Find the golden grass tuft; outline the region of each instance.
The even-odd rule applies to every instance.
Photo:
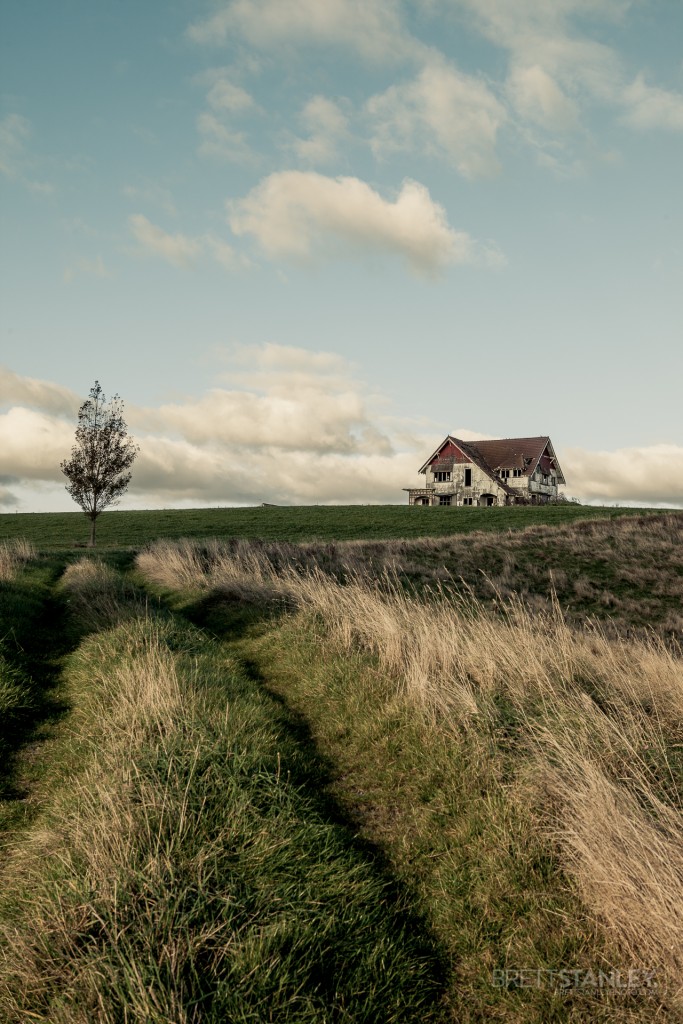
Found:
[[[119,1019],[110,991],[126,984],[128,1020],[194,1020],[182,1008],[182,991],[149,986],[149,970],[140,969],[140,944],[159,927],[159,913],[153,894],[163,891],[176,854],[198,823],[190,820],[183,797],[193,777],[183,775],[184,764],[173,764],[178,733],[194,718],[196,695],[180,686],[175,663],[157,623],[139,620],[87,641],[74,672],[80,696],[71,727],[80,740],[86,768],[71,778],[69,788],[56,794],[47,820],[17,852],[5,869],[6,884],[14,886],[19,906],[25,898],[31,929],[4,924],[0,930],[0,1017],[20,1021],[28,1006],[43,1006],[45,1015],[30,1018],[72,1024],[89,1021],[112,1022]],[[170,917],[162,943],[160,970],[187,955],[185,934],[176,934]],[[150,749],[169,760],[165,785],[154,784],[144,771]],[[139,935],[116,929],[118,903],[125,919],[126,905],[137,898]],[[112,960],[97,954],[93,935],[113,950]],[[91,580],[95,573],[81,565],[72,575]],[[54,868],[46,876],[45,863],[50,858]],[[193,934],[192,942],[202,944],[202,934]],[[94,946],[89,955],[83,943],[87,940]]]
[[[0,581],[8,582],[14,579],[20,568],[27,562],[37,557],[37,551],[32,542],[19,538],[14,540],[0,542]]]
[[[146,613],[146,602],[120,574],[97,558],[85,557],[68,565],[60,579],[60,587],[80,625],[87,631],[95,631],[109,628],[124,620],[131,620]]]

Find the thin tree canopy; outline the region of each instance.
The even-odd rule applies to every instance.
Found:
[[[75,441],[70,458],[61,463],[60,468],[68,480],[66,489],[91,521],[90,545],[95,544],[95,527],[97,516],[106,508],[116,504],[127,488],[132,476],[130,468],[140,449],[128,434],[123,414],[123,402],[117,394],[108,403],[99,382],[95,381],[88,398],[79,409]]]

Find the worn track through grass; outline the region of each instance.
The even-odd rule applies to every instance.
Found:
[[[559,1009],[546,993],[526,994],[521,1005],[507,1003],[519,1020],[559,1019],[647,1019],[655,1010],[678,1018],[682,1000],[683,896],[683,810],[680,749],[683,691],[680,653],[659,639],[612,639],[593,625],[587,634],[570,629],[556,602],[548,614],[533,613],[517,601],[492,609],[442,590],[418,598],[399,587],[395,577],[329,575],[294,563],[281,548],[184,544],[173,552],[167,545],[139,556],[138,567],[157,583],[195,589],[205,607],[213,596],[231,614],[238,599],[300,609],[293,627],[281,624],[243,650],[256,660],[280,693],[308,716],[324,748],[344,757],[344,773],[378,792],[365,823],[369,835],[380,835],[406,880],[415,868],[425,881],[420,893],[444,942],[451,945],[455,962],[470,964],[464,975],[456,966],[459,1020],[482,1018],[492,999],[485,966],[554,970],[615,965],[657,972],[662,1002],[634,1001],[612,1008],[609,999],[589,1007],[575,990]],[[413,786],[403,800],[400,791],[413,774],[429,790],[431,769],[436,768],[436,815],[427,814],[419,825]],[[464,915],[464,903],[444,895],[464,877],[472,888],[474,914]],[[506,908],[493,939],[482,941],[482,924],[497,899]],[[464,771],[474,783],[469,811],[447,782]],[[433,830],[444,827],[454,842],[433,847]],[[464,853],[459,844],[471,832],[483,838]],[[319,666],[323,660],[342,666],[336,675]],[[469,959],[477,945],[490,959]],[[497,834],[504,851],[492,850]],[[442,874],[442,858],[454,869]]]
[[[324,790],[325,768],[290,712],[245,671],[224,644],[166,612],[152,612],[138,593],[104,566],[88,563],[72,566],[62,582],[79,622],[86,609],[92,634],[69,659],[65,674],[73,710],[62,726],[62,742],[78,760],[54,761],[49,804],[3,865],[0,905],[0,1018],[9,1021],[41,1020],[55,1024],[132,1021],[183,1024],[234,1021],[391,1021],[444,1019],[442,956],[407,889],[389,875],[369,843],[359,843]]]
[[[78,560],[63,575],[58,591],[76,629],[60,636],[61,650],[90,634],[66,665],[70,713],[38,755],[44,769],[32,777],[35,814],[17,831],[0,886],[0,1017],[61,1022],[157,1022],[409,1020],[617,1023],[681,1019],[682,791],[683,679],[665,603],[676,600],[681,515],[508,532],[504,536],[292,545],[233,541],[159,546],[137,561],[150,583],[146,595],[126,571],[132,553],[105,552],[106,562]],[[628,613],[578,632],[582,607],[570,604],[571,626],[549,584],[568,557],[584,559],[588,578],[599,583],[610,566],[636,573],[638,543],[651,562],[674,551],[653,591],[660,633],[628,637]],[[658,989],[609,990],[551,984],[549,971],[653,968]],[[22,572],[51,602],[57,559]],[[495,985],[494,970],[540,971],[531,987]],[[488,558],[499,568],[458,593],[456,566],[473,573]],[[505,599],[527,577],[526,604]],[[543,574],[525,572],[543,552]]]

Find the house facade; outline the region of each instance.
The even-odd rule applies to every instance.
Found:
[[[566,482],[549,437],[514,438],[466,442],[449,434],[418,471],[425,476],[425,486],[407,489],[409,505],[486,506],[520,504],[544,504],[558,496],[558,487]]]

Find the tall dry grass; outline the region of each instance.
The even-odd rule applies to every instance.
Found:
[[[117,572],[97,558],[84,557],[67,566],[60,580],[60,589],[79,624],[86,632],[109,628],[121,622],[145,615],[147,610],[147,600]]]
[[[19,538],[14,540],[0,542],[0,581],[8,582],[14,579],[21,566],[35,558],[37,554],[35,546],[28,540]]]
[[[582,630],[569,626],[556,600],[547,610],[534,612],[516,598],[499,601],[497,608],[481,604],[472,595],[458,598],[437,587],[419,598],[403,590],[393,573],[329,575],[316,566],[308,569],[264,546],[184,544],[154,547],[139,556],[138,566],[148,579],[166,587],[226,591],[250,599],[283,600],[317,622],[324,640],[340,650],[363,650],[393,683],[397,696],[425,712],[440,735],[465,728],[493,734],[499,726],[501,701],[514,720],[519,753],[516,799],[527,801],[537,825],[555,846],[590,911],[628,963],[656,971],[668,985],[671,1004],[683,1011],[683,793],[680,782],[680,755],[683,732],[683,663],[680,650],[653,636],[628,641],[607,636],[594,622]]]
[[[267,574],[289,567],[303,574],[317,568],[340,579],[351,575],[378,577],[386,573],[400,573],[418,589],[441,584],[455,590],[462,580],[480,600],[521,596],[529,606],[540,611],[550,611],[555,593],[574,624],[588,615],[600,618],[612,635],[653,628],[683,643],[683,512],[657,515],[627,516],[555,526],[535,526],[498,534],[485,531],[434,538],[305,543],[225,541],[167,543],[164,568],[150,566],[150,571],[168,579],[172,585],[211,586],[214,579],[225,589],[234,571],[238,571],[237,588],[244,592],[243,566],[256,563],[252,594],[257,599],[263,562]]]
[[[169,833],[164,827],[164,804],[169,798],[169,789],[151,787],[138,763],[149,743],[161,743],[176,728],[184,707],[173,660],[152,624],[138,621],[101,640],[93,639],[81,660],[80,671],[88,674],[91,685],[84,689],[73,726],[74,735],[79,736],[79,720],[87,725],[89,740],[80,743],[80,756],[89,767],[71,779],[68,791],[55,797],[50,819],[10,861],[7,884],[14,886],[19,907],[25,898],[32,929],[2,927],[0,1007],[4,1019],[19,1021],[30,1007],[43,1006],[43,1015],[34,1013],[31,1019],[77,1022],[111,1019],[102,1001],[102,993],[117,979],[105,976],[109,966],[95,955],[83,955],[82,944],[100,928],[112,931],[112,919],[97,921],[97,907],[88,893],[96,894],[100,904],[112,909],[115,921],[117,901],[130,896],[117,893],[127,867],[135,865],[139,835],[149,833],[153,852],[144,870],[149,874],[149,892],[153,892],[155,877],[165,869]],[[153,1019],[153,1009],[142,977],[128,981],[130,1020]],[[108,941],[119,950],[120,959],[135,971],[134,949],[126,951],[127,937],[111,933]],[[177,993],[169,991],[158,1011],[174,1012]],[[184,825],[180,815],[174,835],[182,842]],[[184,939],[168,935],[170,957],[175,943]],[[53,870],[46,879],[45,864],[53,857]],[[98,670],[98,662],[107,667],[106,675]],[[114,650],[119,663],[112,665]],[[134,867],[127,881],[135,879]],[[173,813],[179,812],[175,798]]]

